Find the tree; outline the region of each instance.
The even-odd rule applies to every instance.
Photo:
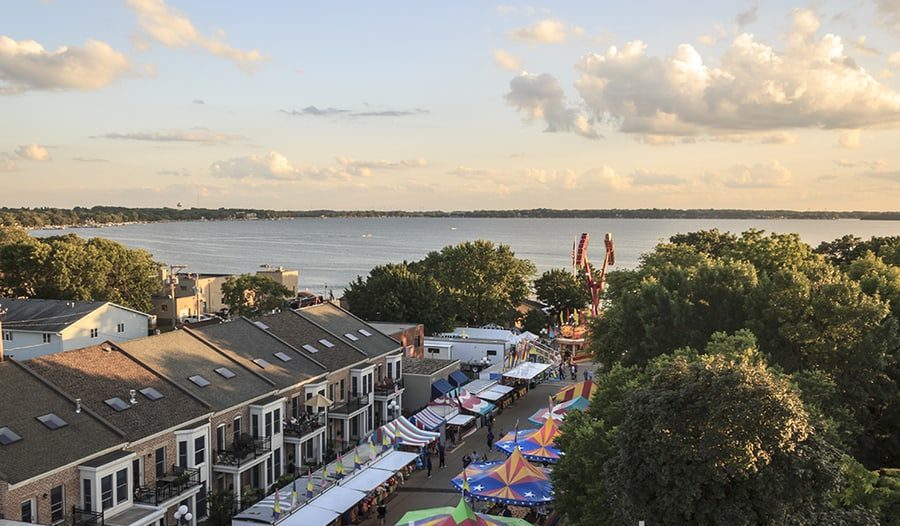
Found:
[[[564,269],[552,269],[545,272],[534,281],[534,288],[538,299],[552,308],[557,313],[583,308],[590,300],[590,294],[584,282],[579,280],[577,276]]]
[[[291,291],[279,283],[268,277],[248,274],[243,274],[237,277],[233,276],[226,279],[222,286],[223,302],[228,305],[230,316],[258,316],[283,307],[287,301],[292,295]]]
[[[441,285],[431,276],[426,276],[412,272],[407,263],[391,264],[378,266],[372,269],[366,279],[359,277],[349,285],[344,294],[344,298],[349,305],[349,310],[363,319],[378,321],[415,322],[423,324],[429,333],[445,331],[453,328],[454,320],[448,299]]]
[[[226,491],[213,491],[209,493],[208,500],[209,509],[208,513],[207,522],[208,526],[230,526],[235,503],[233,493]]]
[[[542,331],[546,330],[549,322],[549,316],[539,309],[534,309],[527,312],[522,321],[522,326],[523,330],[539,335]]]

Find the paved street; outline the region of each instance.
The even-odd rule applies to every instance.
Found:
[[[456,449],[446,455],[446,468],[439,470],[437,456],[433,457],[433,467],[432,478],[428,480],[425,470],[416,471],[406,483],[387,503],[388,514],[386,524],[393,525],[409,510],[457,505],[460,495],[449,481],[463,470],[462,456],[476,450],[479,456],[487,451],[486,435],[487,428],[483,427],[471,435]],[[504,433],[513,430],[518,418],[520,430],[536,427],[527,420],[537,410],[548,406],[548,397],[554,394],[561,388],[575,382],[569,381],[552,381],[541,384],[510,406],[494,419],[495,441],[502,437],[501,428]],[[487,453],[490,460],[505,458],[502,453],[494,450]],[[378,525],[376,518],[362,522],[364,526]],[[579,366],[579,378],[583,369]]]

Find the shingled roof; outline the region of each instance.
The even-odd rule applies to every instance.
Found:
[[[401,350],[402,346],[398,341],[388,336],[347,311],[331,303],[328,302],[303,308],[295,311],[301,316],[320,326],[349,345],[361,351],[370,358]]]
[[[136,441],[166,430],[178,427],[198,419],[212,412],[210,406],[189,395],[181,388],[152,371],[108,342],[100,345],[39,357],[28,362],[28,366],[41,376],[75,397],[83,399],[83,404],[123,431],[129,441]],[[116,398],[126,403],[124,409],[116,410],[105,401]],[[136,390],[136,404],[130,404],[129,389]],[[152,392],[141,392],[150,388],[163,397],[154,400],[157,396]]]
[[[8,428],[22,439],[5,445],[0,444],[0,479],[15,484],[101,453],[111,448],[125,444],[125,438],[105,423],[83,410],[76,414],[74,400],[53,388],[14,361],[0,362],[0,386],[3,386],[0,404],[0,429]],[[51,413],[67,424],[52,431],[37,418]]]
[[[106,302],[96,301],[83,301],[36,299],[18,299],[0,298],[0,310],[6,312],[0,318],[5,330],[16,330],[40,332],[57,333],[62,331],[94,311],[106,304]]]
[[[312,359],[305,353],[295,349],[246,318],[239,318],[229,322],[189,329],[188,333],[195,333],[229,354],[248,368],[254,370],[273,381],[281,388],[287,388],[326,373],[326,368]],[[265,362],[254,362],[254,360],[264,360]]]
[[[275,384],[263,378],[208,344],[182,330],[179,330],[158,335],[124,342],[118,344],[125,352],[172,381],[208,404],[218,411],[225,410],[258,398],[275,390]],[[209,384],[202,387],[190,379],[199,376]],[[231,372],[229,379],[216,371],[224,368]]]
[[[257,322],[268,331],[296,349],[326,366],[330,372],[365,361],[367,357],[362,351],[352,347],[330,333],[293,311],[286,311],[260,318]],[[307,345],[312,346],[317,352],[311,352],[303,347]],[[328,347],[321,343],[323,338],[333,345]]]

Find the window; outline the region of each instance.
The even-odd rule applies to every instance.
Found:
[[[33,499],[30,499],[21,503],[21,522],[28,523],[32,523],[36,522],[36,518],[34,514],[34,506]]]
[[[335,391],[335,384],[329,384],[328,388],[329,392],[328,398],[332,401],[336,400],[335,399],[335,395],[334,397]]]
[[[268,367],[270,363],[264,359],[260,358],[259,358],[251,360],[255,363],[255,364],[264,369]]]
[[[359,338],[354,335],[350,333],[347,333],[343,335],[351,341],[355,341],[354,342],[359,340]]]
[[[113,507],[113,486],[112,475],[108,475],[101,478],[101,509],[105,510]]]
[[[358,329],[358,332],[364,336],[367,337],[373,336],[371,335],[373,334],[365,329]]]
[[[88,512],[92,512],[93,508],[92,489],[92,480],[87,478],[82,480],[82,508]]]
[[[13,339],[13,335],[11,331],[4,331],[3,334],[3,340],[8,341],[12,341]]]
[[[351,377],[351,393],[355,394],[359,392],[358,379],[358,377],[353,376],[355,377]]]
[[[234,418],[233,425],[233,441],[238,441],[241,433],[242,421],[242,417],[238,416]]]
[[[265,413],[265,437],[271,437],[273,429],[272,424],[272,413]]]
[[[320,343],[327,348],[333,348],[334,346],[334,344],[328,340],[326,339],[320,339],[319,342]]]
[[[64,489],[62,485],[53,488],[50,493],[51,495],[51,522],[54,524],[62,522],[65,518]]]
[[[49,413],[36,418],[46,427],[51,430],[56,430],[60,428],[64,427],[68,425],[65,421],[53,413]]]
[[[436,348],[426,348],[427,352],[431,354],[438,354],[440,353],[440,349]]]
[[[166,304],[162,304],[161,306],[161,310],[164,312],[166,312],[168,309],[168,305]]]
[[[497,355],[497,351],[495,350],[488,350],[486,354],[489,356],[495,356]]]
[[[222,367],[215,369],[215,372],[221,376],[226,379],[230,379],[237,375],[231,371],[231,370],[225,367]]]
[[[294,396],[291,400],[291,415],[295,418],[299,418],[300,414],[300,396]]]
[[[165,476],[165,447],[161,447],[155,450],[155,469],[156,477],[159,478]]]
[[[202,376],[198,375],[194,375],[187,378],[194,384],[201,388],[209,386],[210,382]]]
[[[134,488],[137,488],[143,486],[142,468],[142,458],[138,457],[132,461],[132,484]]]
[[[340,395],[340,400],[344,400],[345,387],[345,383],[344,379],[340,379],[340,387],[339,391]]]
[[[117,471],[116,476],[116,500],[118,504],[128,500],[128,468]]]
[[[276,357],[280,360],[284,362],[290,361],[292,359],[290,356],[283,352],[278,352],[274,353],[275,358]]]
[[[217,427],[216,434],[216,448],[220,450],[226,450],[226,428],[225,424],[221,424]]]
[[[305,344],[301,347],[312,354],[320,352],[317,348],[309,344]]]
[[[276,435],[281,432],[281,409],[276,409],[273,414],[274,431]]]
[[[51,342],[52,336],[50,333],[43,333],[42,335],[42,339],[43,343],[49,343]]]
[[[273,453],[274,477],[277,480],[281,475],[281,448],[276,448]]]
[[[395,365],[391,362],[387,362],[387,377],[390,378],[394,378],[393,371],[393,365]]]
[[[259,438],[259,417],[256,413],[251,416],[251,434],[253,438]]]
[[[188,453],[187,448],[187,441],[178,441],[178,465],[182,467],[187,467],[187,457]]]
[[[99,335],[99,329],[97,328],[94,328],[90,329],[90,337],[93,338],[97,338]]]
[[[150,387],[146,387],[148,388],[141,389],[140,392],[142,394],[151,401],[155,401],[163,398],[163,395],[156,390],[157,389]]]
[[[108,399],[104,402],[110,407],[116,411],[119,412],[129,409],[131,406],[118,397]]]
[[[205,436],[201,436],[194,439],[194,467],[205,462]]]
[[[21,436],[19,435],[8,427],[0,427],[0,445],[6,446],[21,440]]]
[[[118,323],[116,329],[118,333],[124,333],[125,331],[125,324],[123,323]]]
[[[207,496],[207,483],[204,481],[199,492],[196,496],[196,509],[197,519],[202,519],[208,516]],[[200,522],[199,520],[196,522]]]

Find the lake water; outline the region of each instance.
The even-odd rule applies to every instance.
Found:
[[[100,236],[151,252],[156,260],[169,264],[187,264],[189,272],[230,273],[254,272],[264,263],[300,270],[300,287],[321,293],[325,287],[341,289],[358,275],[366,276],[369,270],[378,264],[421,259],[430,251],[468,240],[485,239],[510,245],[517,256],[532,260],[540,272],[555,267],[570,267],[572,242],[583,231],[591,234],[589,258],[601,260],[604,233],[611,232],[615,240],[617,269],[635,267],[640,255],[675,233],[714,228],[737,233],[753,228],[782,233],[795,232],[813,246],[849,233],[864,238],[900,234],[900,222],[847,220],[697,220],[629,219],[461,219],[439,218],[347,218],[267,221],[181,222],[142,224],[91,229],[69,229],[84,237]],[[60,235],[61,230],[34,231],[35,236]]]

